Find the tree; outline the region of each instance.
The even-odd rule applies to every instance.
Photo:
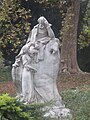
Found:
[[[77,36],[78,24],[79,18],[80,4],[80,0],[71,0],[70,4],[67,9],[66,15],[63,28],[62,31],[63,32],[62,39],[61,55],[61,72],[68,73],[78,73],[80,70],[77,63]]]

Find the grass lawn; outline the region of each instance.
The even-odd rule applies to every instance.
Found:
[[[73,120],[90,120],[90,86],[88,85],[82,87],[78,87],[74,89],[63,90],[61,93],[60,91],[60,93],[65,103],[66,107],[71,109],[73,116]]]

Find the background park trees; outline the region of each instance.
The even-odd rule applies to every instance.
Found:
[[[21,47],[25,42],[27,37],[27,35],[30,31],[30,25],[29,18],[31,17],[30,10],[26,10],[22,5],[21,7],[21,0],[1,0],[0,3],[0,7],[1,5],[0,10],[0,46],[3,53],[3,55],[5,59],[5,64],[7,65],[11,65],[14,60],[14,59]]]
[[[89,27],[89,18],[90,20],[89,11],[89,7],[90,1],[88,0],[81,1],[79,0],[1,0],[0,6],[1,4],[0,21],[0,39],[1,49],[7,65],[11,65],[13,63],[14,59],[21,47],[25,42],[27,38],[30,31],[30,26],[31,28],[38,22],[36,22],[38,17],[42,15],[44,15],[53,25],[53,29],[55,33],[56,37],[60,38],[61,44],[62,44],[61,49],[61,72],[68,73],[78,73],[80,70],[78,66],[79,62],[80,69],[84,70],[82,65],[83,63],[82,56],[83,56],[80,51],[82,51],[81,49],[88,47],[89,47],[90,32]],[[77,52],[77,49],[79,54],[78,56]],[[78,57],[78,62],[77,64],[77,58]],[[84,17],[79,17],[81,15]],[[81,6],[84,5],[83,7]]]

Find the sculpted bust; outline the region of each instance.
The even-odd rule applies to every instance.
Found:
[[[34,27],[30,33],[28,39],[26,43],[22,48],[20,52],[16,57],[15,63],[13,65],[12,72],[12,76],[14,83],[15,81],[17,92],[17,98],[27,104],[30,103],[44,103],[52,101],[53,102],[53,106],[49,108],[48,106],[48,112],[44,115],[47,116],[60,116],[62,110],[65,109],[65,105],[63,104],[62,99],[58,92],[56,84],[56,81],[59,69],[60,63],[59,41],[55,36],[53,31],[51,28],[51,24],[49,24],[45,17],[44,18],[43,16],[38,19],[38,24],[35,26]]]

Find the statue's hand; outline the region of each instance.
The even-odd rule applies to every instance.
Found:
[[[45,27],[47,28],[51,26],[52,25],[48,23],[48,21],[43,22],[45,23]]]
[[[35,45],[35,49],[38,50],[39,50],[39,43],[36,43]]]
[[[25,67],[27,71],[36,72],[37,72],[37,70],[31,66],[30,65],[26,65]]]
[[[31,54],[34,55],[32,54],[37,54],[38,52],[38,50],[37,49],[33,49],[29,51],[30,56]]]
[[[11,66],[14,67],[19,67],[19,64],[17,63],[15,63]]]

